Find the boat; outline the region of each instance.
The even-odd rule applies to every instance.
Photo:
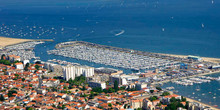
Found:
[[[200,89],[196,89],[196,91],[200,91]]]
[[[216,80],[220,81],[220,75]]]
[[[120,30],[122,31],[114,35],[117,36],[118,36],[124,33],[126,31],[122,30]]]
[[[204,24],[202,22],[202,28],[204,28]]]

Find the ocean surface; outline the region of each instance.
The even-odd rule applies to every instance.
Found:
[[[0,36],[19,38],[38,39],[54,39],[54,42],[47,42],[44,44],[37,46],[35,50],[37,56],[41,57],[41,60],[55,59],[65,60],[91,66],[98,67],[104,66],[107,67],[112,67],[69,58],[67,58],[60,56],[48,55],[45,51],[53,49],[56,44],[62,42],[79,40],[91,42],[100,44],[146,51],[164,53],[174,54],[195,55],[207,57],[213,57],[220,58],[220,1],[218,0],[147,0],[41,0],[0,0]],[[219,82],[211,82],[208,87],[206,84],[201,87],[208,88],[216,86],[219,90],[220,86]],[[181,94],[186,95],[190,94],[191,88],[182,88],[178,85],[176,88],[184,89]],[[212,96],[206,96],[207,100],[220,106],[220,104],[215,102]],[[132,71],[123,69],[127,73]],[[198,96],[201,100],[205,96]],[[218,94],[218,99],[220,95]]]

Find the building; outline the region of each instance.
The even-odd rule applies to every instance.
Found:
[[[131,107],[134,109],[142,108],[143,106],[143,99],[134,99],[136,100],[131,100]]]
[[[10,60],[12,62],[17,61],[21,61],[21,60],[20,56],[12,55],[8,55],[8,60]]]
[[[75,78],[76,77],[82,75],[86,77],[90,77],[94,75],[94,68],[93,67],[83,66],[77,66],[69,65],[67,66],[63,66],[63,73],[64,79],[69,80],[70,78],[74,80]]]
[[[138,81],[139,77],[140,76],[130,75],[114,75],[110,76],[109,80],[111,81],[109,82],[113,84],[116,80],[117,81],[119,85],[126,85],[129,83],[127,82]]]
[[[146,110],[154,110],[156,108],[154,107],[152,102],[146,98],[147,99],[143,99],[143,109]]]
[[[30,61],[28,60],[24,60],[23,62],[24,66],[28,63],[30,63]]]
[[[20,69],[23,70],[24,68],[23,64],[21,63],[15,63],[15,65],[16,69]]]
[[[127,84],[127,80],[123,77],[119,75],[112,75],[114,76],[110,76],[110,83],[114,84],[115,81],[117,81],[119,85],[126,85]]]
[[[92,81],[88,82],[89,86],[93,88],[97,87],[101,87],[103,89],[107,88],[106,87],[106,83],[104,82],[95,82]]]
[[[137,90],[142,90],[142,89],[147,87],[147,84],[145,83],[136,83],[135,86]]]
[[[197,56],[192,56],[190,55],[186,58],[193,61],[202,61],[202,58]]]

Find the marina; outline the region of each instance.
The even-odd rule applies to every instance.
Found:
[[[80,41],[76,41],[74,42],[67,42],[56,45],[56,49],[48,51],[48,54],[53,54],[62,56],[67,57],[69,57],[81,60],[86,60],[86,61],[109,65],[116,67],[121,67],[121,68],[137,70],[148,69],[163,67],[174,65],[178,64],[180,62],[175,61],[176,59],[171,60],[170,56],[168,60],[167,58],[169,57],[164,56],[160,56],[160,54],[151,53],[147,52],[143,52],[134,50],[120,48],[107,46],[86,42]]]
[[[174,81],[171,82],[173,83],[185,86],[192,86],[194,84],[209,83],[213,80],[218,80],[218,78],[211,77],[207,76],[196,76],[198,77],[194,77],[186,79],[185,79]],[[197,90],[198,92],[198,89]]]
[[[35,53],[34,51],[33,51],[36,45],[44,43],[45,42],[39,41],[28,41],[30,42],[21,43],[9,46],[7,46],[0,50],[0,55],[4,55],[2,54],[9,55],[13,55],[20,56],[21,58],[21,60],[29,60],[33,58],[36,58]]]
[[[209,82],[197,83],[193,83],[193,85],[184,86],[186,85],[184,85],[171,82],[170,82],[163,84],[162,88],[172,91],[175,93],[188,97],[189,97],[194,100],[200,101],[207,104],[214,106],[216,105],[220,105],[219,101],[220,97],[220,81],[218,80],[220,73],[215,73],[217,74],[212,74],[198,77],[196,78],[202,79],[206,79],[211,81]],[[174,89],[168,89],[170,88],[176,88]],[[220,107],[218,106],[217,106],[218,108]]]

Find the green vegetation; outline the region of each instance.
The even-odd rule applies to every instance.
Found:
[[[170,93],[166,91],[164,92],[163,92],[161,96],[166,96],[170,95]]]
[[[118,86],[119,85],[117,80],[115,80],[114,83],[114,89],[116,93],[119,89]]]
[[[36,64],[41,64],[41,61],[37,61],[37,62],[34,63]]]
[[[39,70],[40,66],[39,65],[35,65],[35,69],[38,70]]]
[[[1,56],[1,60],[6,60],[4,58],[7,56],[4,54]]]
[[[156,87],[157,90],[161,91],[163,89],[160,87]]]
[[[86,82],[86,77],[82,75],[78,77],[74,77],[76,78],[74,80],[70,79],[66,82],[70,84],[70,86],[76,85],[79,86],[80,85],[84,85]]]
[[[28,71],[28,67],[31,65],[28,63],[27,63],[24,68],[25,71]]]
[[[26,110],[33,110],[33,108],[31,107],[26,107]]]
[[[159,98],[157,96],[153,96],[152,98],[152,96],[148,99],[151,101],[157,100]]]
[[[17,60],[13,62],[13,64],[18,63],[19,63],[21,62]]]
[[[101,87],[95,87],[97,88],[92,88],[92,90],[93,92],[102,93],[103,91]]]
[[[107,106],[112,107],[112,104],[110,103],[107,104],[109,105]]]
[[[150,93],[153,93],[154,91],[155,90],[150,90]]]
[[[14,97],[13,93],[16,93],[17,95],[17,91],[13,90],[9,90],[11,91],[8,91],[8,97]]]
[[[3,95],[1,93],[0,97],[0,101],[4,101],[5,99]]]
[[[189,102],[186,102],[186,106],[184,106],[181,102],[181,100],[177,99],[176,100],[173,96],[170,100],[170,102],[166,108],[164,109],[167,110],[175,110],[179,107],[185,108],[189,108],[188,107],[187,103]]]
[[[94,99],[94,95],[95,96],[92,90],[90,93],[89,99]]]
[[[0,64],[11,65],[11,62],[8,60],[3,60],[5,59],[2,60],[1,58],[0,63]]]

